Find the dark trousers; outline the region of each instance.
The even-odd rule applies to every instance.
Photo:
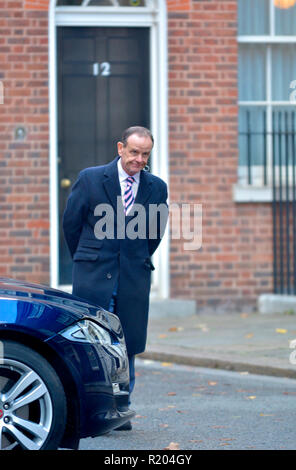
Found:
[[[129,374],[130,378],[129,393],[129,406],[130,404],[130,397],[135,385],[135,355],[128,355],[129,365]],[[116,313],[116,306],[117,290],[118,284],[116,283],[110,302],[108,310],[112,313]]]

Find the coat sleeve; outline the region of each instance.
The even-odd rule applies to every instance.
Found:
[[[82,171],[79,175],[77,180],[73,186],[67,202],[63,218],[63,228],[65,239],[72,257],[76,251],[83,226],[87,216],[88,210],[88,194],[87,187],[84,180],[84,172]]]
[[[149,236],[148,248],[149,246],[149,255],[152,256],[158,247],[164,235],[168,219],[169,214],[167,200],[168,196],[167,191],[167,185],[163,182],[161,189],[159,201],[158,200],[159,210],[157,213],[157,220],[151,221],[156,229],[156,235],[151,238]],[[153,229],[152,232],[153,234]]]

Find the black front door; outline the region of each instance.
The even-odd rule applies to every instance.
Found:
[[[62,234],[62,218],[67,198],[79,172],[86,167],[104,164],[114,159],[116,155],[116,144],[125,128],[134,125],[150,126],[149,68],[149,28],[103,28],[81,27],[59,27],[58,32],[58,141],[59,205],[59,284],[71,284],[72,262]]]

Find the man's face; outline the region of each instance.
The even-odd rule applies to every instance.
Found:
[[[125,172],[131,176],[135,174],[144,168],[147,164],[153,145],[150,137],[142,136],[135,134],[131,134],[127,140],[126,146],[124,146],[122,142],[118,142],[117,147],[119,156],[121,157],[121,161],[122,167],[125,171]]]

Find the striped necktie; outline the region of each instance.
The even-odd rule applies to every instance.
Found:
[[[132,187],[133,183],[135,180],[132,176],[128,176],[130,177],[126,178],[126,186],[124,194],[124,206],[125,213],[126,215],[134,202],[134,196],[132,191]]]

